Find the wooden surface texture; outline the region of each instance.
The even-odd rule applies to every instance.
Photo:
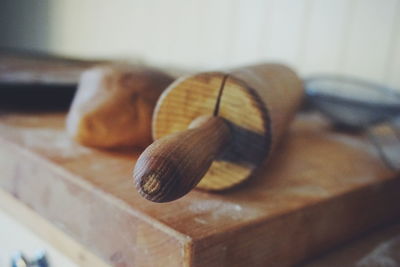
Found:
[[[196,187],[206,190],[225,190],[233,187],[245,181],[262,165],[271,154],[285,132],[303,98],[303,87],[300,78],[288,67],[278,64],[264,64],[246,66],[226,71],[202,73],[179,78],[164,91],[157,103],[153,118],[153,136],[156,140],[175,133],[185,131],[193,120],[201,116],[213,115],[218,98],[219,104],[218,115],[229,122],[232,137],[225,150],[214,162]]]
[[[29,257],[39,250],[44,250],[49,261],[49,266],[62,267],[110,267],[105,263],[86,249],[83,245],[67,236],[50,222],[46,220],[31,209],[16,199],[10,194],[0,189],[0,245],[1,249],[0,256],[0,266],[9,266],[9,261],[16,251],[20,251]]]
[[[158,204],[147,201],[137,193],[131,180],[132,166],[140,151],[103,151],[83,147],[72,142],[64,132],[65,114],[22,114],[1,112],[0,119],[0,186],[107,262],[114,266],[287,266],[305,259],[353,237],[379,224],[392,220],[400,215],[400,177],[385,168],[370,143],[361,137],[331,131],[327,122],[315,115],[299,115],[267,167],[259,171],[258,175],[236,189],[217,194],[195,191],[172,203]]]
[[[175,200],[185,195],[193,189],[208,171],[214,160],[225,151],[231,139],[231,128],[226,120],[218,116],[207,116],[200,117],[192,123],[188,130],[169,135],[156,141],[148,147],[140,156],[135,164],[134,173],[134,178],[136,187],[141,195],[147,199],[156,202],[167,202]]]

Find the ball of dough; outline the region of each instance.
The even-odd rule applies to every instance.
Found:
[[[83,145],[102,148],[110,148],[131,146],[144,147],[151,143],[151,123],[153,110],[157,100],[162,92],[174,79],[170,76],[160,71],[146,67],[140,66],[118,65],[103,66],[95,67],[84,72],[81,77],[77,91],[68,114],[66,123],[67,131],[75,140]]]

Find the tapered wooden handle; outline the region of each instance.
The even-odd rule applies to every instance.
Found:
[[[137,162],[134,171],[134,178],[136,187],[142,196],[149,200],[156,202],[166,202],[174,200],[183,196],[196,186],[207,171],[213,162],[224,150],[230,139],[230,128],[228,123],[222,117],[213,117],[202,118],[192,123],[188,130],[167,136],[154,142],[142,153]]]

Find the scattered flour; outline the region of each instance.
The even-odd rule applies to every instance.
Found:
[[[34,129],[30,129],[26,131],[22,130],[19,131],[20,138],[22,143],[27,147],[31,148],[35,150],[45,151],[46,153],[51,155],[55,154],[60,157],[67,158],[76,157],[80,155],[90,153],[90,149],[84,147],[77,144],[72,140],[68,137],[66,133],[62,131],[51,129]]]
[[[189,210],[199,217],[193,218],[197,223],[204,224],[210,223],[211,221],[224,220],[222,219],[235,220],[239,220],[252,218],[258,214],[258,212],[251,208],[245,208],[238,204],[233,203],[220,200],[198,200],[189,206]]]
[[[400,235],[384,243],[380,244],[374,248],[371,252],[359,260],[356,264],[356,266],[361,267],[367,267],[371,266],[380,267],[395,267],[400,266]]]

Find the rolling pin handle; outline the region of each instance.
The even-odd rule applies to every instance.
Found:
[[[192,122],[187,130],[167,136],[156,141],[147,148],[140,156],[136,164],[133,175],[136,187],[140,194],[147,199],[156,202],[166,202],[174,200],[181,197],[186,194],[195,187],[206,173],[214,160],[224,151],[231,138],[230,126],[227,121],[220,117],[216,116],[198,117]]]

